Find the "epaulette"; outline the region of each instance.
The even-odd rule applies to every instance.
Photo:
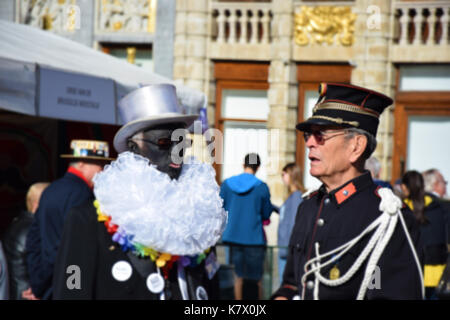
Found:
[[[382,188],[381,186],[377,186],[377,187],[374,192],[377,197],[381,199],[381,197],[378,191]],[[402,200],[402,209],[406,208],[407,207],[405,203]]]
[[[317,189],[312,189],[314,190],[309,190],[303,194],[302,193],[302,198],[308,200],[312,198],[313,196],[317,194],[319,190]]]

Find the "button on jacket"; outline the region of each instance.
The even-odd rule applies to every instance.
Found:
[[[344,244],[357,236],[376,219],[383,213],[378,209],[381,199],[377,192],[378,188],[371,179],[369,172],[365,173],[328,193],[323,186],[300,205],[289,246],[289,253],[281,287],[272,297],[283,296],[290,298],[296,295],[301,295],[303,290],[301,283],[301,279],[305,272],[304,267],[307,262],[316,256],[314,243],[319,243],[321,255]],[[422,299],[420,278],[417,266],[411,249],[399,219],[393,234],[378,262],[378,276],[375,280],[380,281],[369,287],[366,293],[365,299]],[[319,299],[356,299],[363,277],[368,257],[359,269],[346,283],[332,288],[319,283]],[[333,274],[342,277],[349,269],[361,253],[374,231],[363,238],[337,261],[321,269],[321,275],[330,280],[330,272],[334,267]],[[410,235],[421,260],[422,254],[419,226],[411,212],[404,207],[402,213]],[[313,299],[313,292],[315,288],[315,278],[313,274],[305,280],[305,299]]]

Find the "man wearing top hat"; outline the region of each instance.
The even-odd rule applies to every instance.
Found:
[[[104,165],[110,161],[108,143],[104,141],[86,140],[73,140],[71,144],[72,154],[65,154],[60,156],[71,161],[67,171],[63,177],[53,182],[42,194],[39,205],[27,236],[26,244],[27,264],[32,292],[37,299],[51,299],[52,293],[52,283],[53,269],[66,216],[70,209],[93,198],[93,177],[102,170]]]
[[[54,299],[140,299],[161,300],[184,299],[195,300],[214,299],[218,297],[217,264],[213,247],[223,232],[227,216],[223,208],[213,168],[208,164],[202,164],[195,161],[183,162],[186,129],[191,125],[198,116],[182,114],[174,85],[163,84],[143,87],[132,92],[119,101],[118,107],[125,124],[117,133],[114,139],[114,146],[120,156],[96,176],[94,192],[96,199],[72,210],[69,214],[57,260],[54,279]]]
[[[368,171],[364,170],[364,164],[376,147],[376,135],[380,115],[393,101],[385,95],[363,88],[347,84],[333,83],[322,83],[319,89],[320,97],[313,110],[313,116],[295,127],[303,133],[311,164],[310,174],[322,181],[322,187],[309,194],[299,207],[289,246],[289,253],[281,287],[272,296],[276,299],[423,299],[420,237],[418,226],[411,212],[402,207],[401,201],[393,195],[389,189],[377,187]]]

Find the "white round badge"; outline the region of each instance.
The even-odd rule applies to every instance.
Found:
[[[126,261],[118,261],[113,265],[112,270],[112,276],[113,276],[115,280],[120,281],[122,282],[127,280],[131,277],[132,273],[132,268],[130,264]]]
[[[196,296],[197,300],[208,300],[208,295],[204,287],[200,286],[196,288]]]
[[[146,283],[147,287],[151,292],[156,294],[162,292],[164,288],[164,280],[162,276],[160,274],[156,273],[151,273],[147,278]]]

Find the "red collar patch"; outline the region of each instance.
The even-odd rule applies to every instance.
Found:
[[[70,166],[67,171],[68,172],[75,175],[81,179],[87,184],[90,189],[93,189],[93,185],[85,178],[82,172],[75,168],[71,166]]]
[[[357,190],[356,190],[355,186],[352,182],[339,189],[341,190],[336,191],[335,196],[336,199],[338,204],[340,204],[346,200],[354,194],[355,194]]]

